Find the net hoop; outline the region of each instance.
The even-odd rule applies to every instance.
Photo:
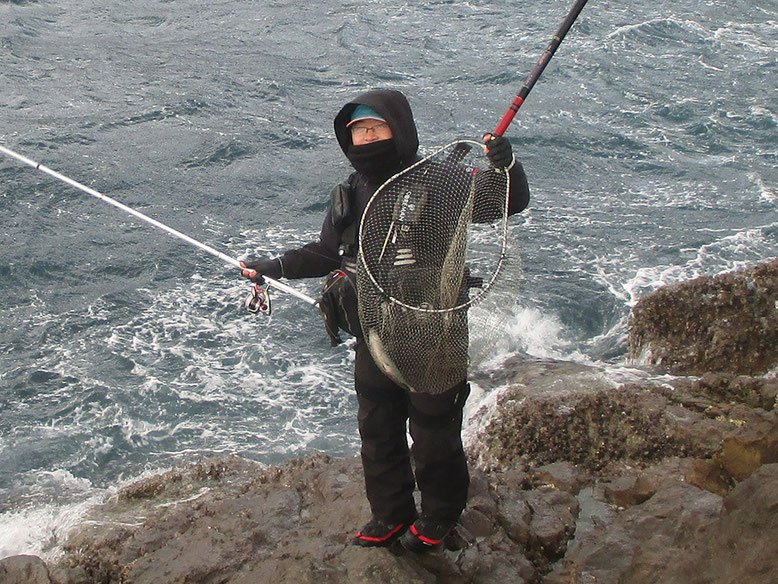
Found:
[[[369,215],[370,209],[379,198],[385,188],[407,174],[422,166],[448,149],[465,148],[469,151],[473,148],[484,148],[484,143],[472,140],[464,139],[452,142],[436,150],[400,172],[387,179],[370,198],[365,208],[360,222],[358,240],[359,246],[358,263],[374,288],[387,300],[396,305],[411,311],[433,314],[442,314],[458,312],[464,310],[475,304],[488,293],[500,275],[507,257],[506,251],[508,247],[508,215],[510,184],[510,176],[507,171],[497,170],[497,172],[506,172],[506,179],[504,203],[500,219],[501,227],[501,247],[499,259],[495,268],[489,279],[484,283],[479,292],[456,306],[444,308],[431,308],[409,304],[395,297],[386,291],[378,282],[364,258],[363,251],[363,241],[365,220]]]

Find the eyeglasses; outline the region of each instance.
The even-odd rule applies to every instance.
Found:
[[[375,135],[387,135],[390,131],[389,125],[386,123],[380,123],[372,126],[368,126],[356,125],[351,127],[352,136],[363,137],[367,136],[368,132],[372,131]]]

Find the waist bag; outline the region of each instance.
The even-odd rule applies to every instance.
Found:
[[[356,287],[352,277],[344,270],[334,270],[327,278],[322,288],[319,307],[332,347],[344,341],[338,333],[342,330],[356,337],[361,336],[362,332],[358,315]]]

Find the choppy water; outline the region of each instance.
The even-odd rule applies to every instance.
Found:
[[[332,119],[344,101],[369,87],[396,87],[409,95],[426,148],[474,137],[494,127],[573,1],[522,2],[490,1],[409,3],[391,0],[312,3],[195,1],[0,1],[0,143],[128,204],[237,258],[272,253],[307,241],[318,233],[330,187],[349,172],[332,134]],[[119,211],[6,158],[0,167],[0,554],[53,552],[86,507],[123,481],[206,454],[232,453],[269,463],[316,450],[344,456],[358,449],[348,349],[331,349],[315,312],[292,298],[277,296],[271,320],[253,319],[239,308],[247,289],[234,270]],[[668,283],[758,263],[777,256],[778,2],[681,0],[622,2],[591,1],[508,132],[530,178],[534,201],[511,227],[522,248],[523,282],[504,351],[524,350],[536,356],[573,359],[619,367],[625,352],[628,309],[644,294]],[[314,295],[320,282],[306,281],[299,288]]]

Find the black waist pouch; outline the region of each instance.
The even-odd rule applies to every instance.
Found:
[[[329,274],[323,286],[319,303],[319,307],[332,347],[344,341],[338,333],[342,330],[356,337],[362,336],[362,332],[358,316],[356,287],[352,279],[345,271],[335,270]]]

